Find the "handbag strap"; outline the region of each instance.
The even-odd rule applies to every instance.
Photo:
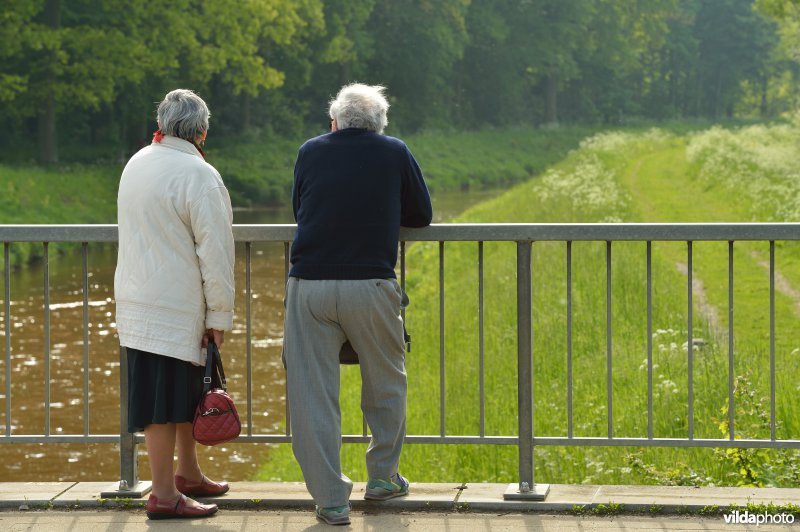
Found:
[[[213,386],[215,377],[221,388],[226,391],[226,381],[220,352],[214,341],[210,339],[207,346],[207,356],[205,370],[203,393],[207,393]]]

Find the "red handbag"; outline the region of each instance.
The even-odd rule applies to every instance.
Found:
[[[213,341],[209,341],[207,348],[207,357],[203,392],[195,413],[193,424],[193,438],[202,445],[212,446],[230,441],[238,437],[241,431],[241,422],[233,400],[226,391],[226,382],[219,349]]]

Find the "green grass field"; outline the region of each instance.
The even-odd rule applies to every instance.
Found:
[[[797,126],[783,125],[672,134],[656,130],[637,133],[606,133],[595,136],[540,177],[519,184],[500,197],[468,210],[456,222],[719,222],[796,220],[793,199],[800,196],[800,187],[794,182],[800,165],[796,156]],[[800,478],[800,460],[789,451],[697,449],[538,447],[535,452],[536,481],[556,483],[616,483],[793,486]],[[653,243],[653,436],[684,438],[688,436],[687,247],[685,243]],[[705,342],[693,350],[694,432],[695,438],[727,438],[728,356],[728,243],[697,242],[693,244],[693,336]],[[769,288],[767,243],[735,243],[734,250],[735,429],[738,438],[769,438]],[[614,243],[612,268],[613,432],[616,437],[647,437],[647,365],[645,243]],[[572,247],[574,436],[607,436],[605,242],[575,242]],[[477,244],[449,242],[445,248],[445,425],[447,434],[479,434],[477,290]],[[565,243],[533,243],[535,433],[540,436],[567,436]],[[515,435],[517,426],[516,391],[515,245],[489,242],[485,246],[485,422],[487,435]],[[406,316],[415,349],[406,356],[409,378],[408,434],[439,434],[440,408],[438,245],[414,244],[409,251],[407,288],[413,303]],[[794,243],[777,242],[776,340],[777,437],[798,438],[800,420],[794,406],[798,401],[798,322],[800,302],[799,248]],[[516,482],[516,447],[406,445],[400,469],[414,481]],[[344,368],[342,390],[344,433],[361,433],[358,369]],[[260,472],[261,479],[301,480],[288,446],[278,446]],[[365,480],[362,445],[345,445],[343,452],[344,472],[354,479]]]
[[[425,132],[403,137],[419,162],[432,191],[502,186],[521,181],[539,173],[562,158],[584,138],[596,130],[586,127],[566,127],[554,130],[546,130],[528,127],[471,131],[449,131]],[[269,138],[230,143],[208,150],[209,159],[219,170],[231,190],[234,204],[241,206],[288,202],[290,197],[293,168],[297,150],[304,139]]]
[[[34,166],[9,166],[0,164],[0,180],[2,192],[0,196],[0,224],[65,224],[76,223],[91,224],[116,223],[116,199],[117,185],[121,168],[113,165],[98,165],[94,166],[72,165],[59,168],[46,168]],[[25,264],[33,258],[41,255],[41,245],[16,243],[11,248],[11,263],[18,265]],[[50,248],[55,253],[64,250],[66,246],[54,244]]]

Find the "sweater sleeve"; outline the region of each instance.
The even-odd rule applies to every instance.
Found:
[[[301,174],[300,171],[301,159],[303,151],[301,147],[298,153],[294,168],[294,175],[292,189],[292,205],[294,218],[297,222],[298,213],[300,206],[300,190],[301,186],[300,179]]]
[[[206,306],[205,326],[209,329],[232,330],[234,301],[234,241],[232,231],[232,210],[229,195],[224,185],[210,189],[192,204],[191,222],[195,240],[195,249],[198,257]]]
[[[420,168],[417,162],[406,146],[405,151],[407,163],[403,178],[401,209],[401,226],[410,227],[424,227],[430,225],[432,218],[432,206],[429,192]]]

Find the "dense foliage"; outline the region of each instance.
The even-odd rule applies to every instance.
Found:
[[[141,0],[17,0],[5,3],[0,12],[0,118],[6,126],[0,133],[0,156],[4,162],[73,160],[124,159],[147,140],[154,126],[153,105],[169,90],[179,86],[195,89],[210,102],[214,132],[210,141],[220,146],[227,138],[297,136],[324,129],[326,100],[344,83],[355,80],[388,85],[392,103],[390,132],[563,122],[628,123],[638,118],[774,116],[792,106],[796,95],[798,7],[792,0],[594,0],[246,0],[231,2],[192,0],[149,1]]]

